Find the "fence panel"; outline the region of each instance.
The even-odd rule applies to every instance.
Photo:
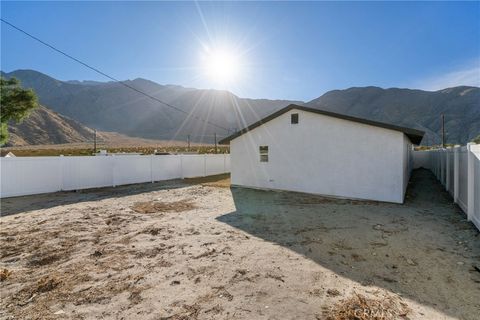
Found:
[[[473,222],[477,227],[480,231],[480,145],[478,144],[472,147],[472,152],[475,157],[472,157],[474,162],[473,166],[474,174],[474,207],[472,219]]]
[[[0,188],[0,197],[8,197],[53,192],[64,190],[71,190],[121,185],[126,184],[175,179],[186,177],[196,177],[230,172],[230,157],[227,153],[217,155],[173,155],[143,156],[137,155],[66,157],[22,157],[0,158],[1,181]]]
[[[419,151],[415,151],[413,156],[414,158],[415,168],[423,167],[431,170],[452,196],[454,200],[467,215],[468,219],[472,221],[480,231],[480,144],[468,144],[468,146],[449,148],[441,150]],[[426,151],[429,157],[424,156]]]
[[[430,161],[431,152],[427,151],[414,151],[412,156],[413,160],[413,167],[414,169],[423,168],[429,169],[431,168]]]
[[[53,192],[60,190],[62,182],[62,173],[60,165],[60,157],[14,157],[10,158],[2,158],[0,164],[1,182],[0,191],[2,197],[9,197],[14,196]]]
[[[445,150],[442,150],[440,153],[441,171],[441,182],[443,186],[446,186],[446,172],[447,174],[446,165],[446,158],[447,154]]]
[[[435,154],[436,158],[436,165],[435,163],[437,173],[436,174],[438,180],[441,180],[441,156],[440,151],[437,150]]]
[[[129,155],[127,156],[113,156],[114,185],[122,185],[127,184],[147,182],[152,181],[151,170],[151,161],[150,156],[134,155]]]
[[[215,155],[208,157],[207,156],[206,175],[213,175],[220,174],[225,172],[225,155],[221,154],[222,155]]]
[[[461,208],[466,212],[468,209],[468,155],[466,146],[459,149],[459,186],[458,203]]]
[[[229,154],[225,154],[225,170],[224,172],[226,173],[230,172],[230,167],[231,159]]]
[[[205,176],[206,174],[206,159],[205,155],[190,155],[186,156],[182,156],[182,165],[183,177],[187,178]]]
[[[152,156],[152,171],[153,181],[157,181],[174,179],[182,177],[182,162],[179,155],[163,155],[161,156]]]
[[[59,157],[60,165],[62,168],[62,184],[59,190],[72,190],[88,188],[112,186],[113,177],[112,168],[112,157],[90,157],[76,156],[70,157]]]
[[[452,196],[453,198],[454,192],[454,151],[455,150],[451,149],[447,151],[448,163],[448,186],[447,184],[448,191]]]

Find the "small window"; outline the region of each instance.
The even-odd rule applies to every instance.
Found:
[[[260,162],[268,162],[268,146],[260,146],[259,148],[260,158]]]
[[[297,113],[293,113],[295,114],[291,114],[291,124],[298,124],[299,120],[299,114]]]

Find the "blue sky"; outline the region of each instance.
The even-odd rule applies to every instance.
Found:
[[[119,79],[147,78],[162,84],[176,84],[189,87],[228,89],[241,97],[295,99],[307,101],[317,97],[329,90],[357,86],[406,87],[433,90],[456,85],[480,85],[480,2],[451,3],[447,2],[392,3],[376,2],[197,2],[1,2],[1,17],[49,43]],[[1,28],[1,69],[8,72],[17,69],[35,69],[62,80],[78,79],[107,80],[101,76],[37,43],[2,23]],[[236,56],[238,75],[227,84],[219,84],[206,74],[203,58],[206,48],[226,48]]]

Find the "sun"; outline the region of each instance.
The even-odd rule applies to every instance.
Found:
[[[223,48],[219,49],[207,50],[204,56],[204,65],[205,71],[208,77],[213,81],[220,84],[231,84],[235,82],[239,78],[241,71],[241,63],[238,55],[236,55],[233,51]]]

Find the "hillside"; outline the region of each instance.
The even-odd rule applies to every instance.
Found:
[[[179,86],[163,85],[144,79],[138,79],[125,81],[128,85],[132,86],[168,103],[175,105],[189,113],[188,117],[183,113],[173,110],[118,83],[110,82],[100,83],[96,82],[60,81],[38,72],[30,70],[19,70],[3,75],[18,78],[24,87],[33,88],[39,96],[40,102],[55,111],[76,120],[89,127],[105,131],[114,131],[131,136],[155,139],[170,139],[185,140],[189,134],[192,141],[205,142],[213,142],[215,132],[221,138],[270,113],[291,103],[302,103],[297,101],[250,99],[240,98],[227,91],[190,89]],[[198,118],[207,119],[213,123],[229,129],[228,131],[197,120]]]
[[[54,144],[69,143],[93,141],[93,130],[72,119],[63,116],[43,106],[39,106],[22,122],[18,124],[14,123],[9,123],[9,129],[10,139],[6,146],[16,146],[46,144]],[[98,133],[98,139],[103,138],[102,133]]]
[[[3,75],[20,79],[25,87],[32,87],[37,93],[41,103],[59,113],[97,130],[118,132],[132,137],[166,140],[186,140],[189,134],[192,141],[212,143],[214,133],[220,139],[291,103],[304,104],[298,101],[241,98],[227,91],[211,90],[202,90],[171,85],[161,85],[145,79],[126,80],[125,83],[186,111],[189,115],[176,111],[146,97],[118,83],[112,82],[84,81],[60,81],[39,72],[30,70],[19,70]],[[318,98],[306,103],[307,106],[379,121],[420,129],[427,132],[422,144],[440,144],[441,114],[445,115],[447,142],[464,144],[480,134],[480,88],[461,86],[432,92],[419,90],[391,88],[361,87],[330,91]],[[230,130],[225,130],[198,120],[201,118]]]
[[[320,97],[309,102],[305,105],[312,107],[350,115],[424,130],[426,134],[422,144],[439,144],[441,140],[441,114],[445,115],[446,142],[464,144],[470,141],[480,133],[480,88],[460,86],[432,92],[419,90],[391,88],[385,89],[374,87],[352,88],[344,90],[336,90],[328,92]]]
[[[9,123],[9,142],[2,149],[7,151],[16,150],[21,150],[22,147],[28,147],[29,150],[50,148],[51,149],[79,149],[92,148],[94,139],[94,130],[85,126],[78,122],[55,112],[44,106],[40,105],[22,122],[17,124],[13,122]],[[111,148],[155,147],[182,146],[187,144],[185,142],[168,140],[155,140],[131,137],[114,132],[97,131],[97,146],[100,148]]]

